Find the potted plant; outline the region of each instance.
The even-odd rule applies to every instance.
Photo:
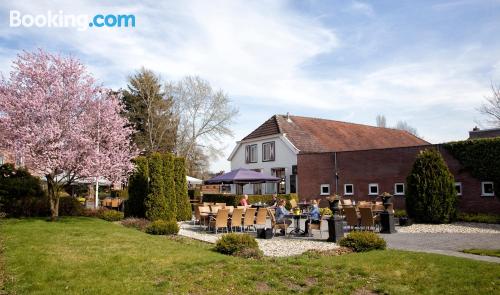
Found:
[[[398,219],[399,226],[408,226],[412,224],[410,219],[407,216],[406,210],[400,209],[395,211],[394,217]]]

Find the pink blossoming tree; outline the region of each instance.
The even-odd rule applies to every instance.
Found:
[[[0,127],[3,137],[1,144],[5,148],[23,156],[25,165],[33,172],[45,176],[52,218],[56,219],[58,215],[60,190],[78,178],[97,177],[101,176],[113,181],[122,181],[133,168],[130,159],[137,155],[136,149],[130,142],[132,130],[126,127],[128,121],[120,115],[122,107],[116,94],[98,85],[83,65],[76,58],[53,55],[42,50],[34,52],[22,52],[13,63],[13,69],[8,79],[2,77],[0,84]]]

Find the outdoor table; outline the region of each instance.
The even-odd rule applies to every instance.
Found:
[[[267,208],[269,205],[268,204],[259,202],[260,203],[256,203],[250,205],[252,206],[250,207],[259,209],[262,208]]]
[[[294,219],[295,223],[295,228],[289,233],[295,235],[300,235],[304,233],[304,231],[300,229],[300,220],[303,219],[307,219],[309,216],[306,214],[288,214],[283,217],[287,218]]]

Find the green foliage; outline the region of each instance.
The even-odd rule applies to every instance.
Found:
[[[145,231],[146,229],[151,223],[150,221],[144,218],[135,218],[131,217],[133,218],[127,218],[121,221],[121,224],[126,227],[129,227],[134,228],[141,231]]]
[[[500,224],[500,215],[489,214],[485,214],[477,213],[478,214],[464,213],[460,212],[457,216],[457,220],[459,221],[468,222],[489,223],[490,224]]]
[[[500,138],[496,138],[474,139],[443,144],[444,148],[459,161],[464,168],[471,172],[472,175],[477,179],[485,181],[489,180],[494,182],[495,192],[500,192]],[[497,197],[500,197],[500,194],[496,193]]]
[[[175,220],[171,220],[167,221],[159,219],[152,222],[151,223],[151,224],[146,227],[146,231],[148,234],[157,235],[174,235],[178,233],[179,231],[179,227],[176,221]]]
[[[153,153],[149,159],[149,177],[150,181],[149,186],[149,193],[145,200],[145,206],[146,210],[145,215],[148,220],[166,219],[169,217],[167,205],[167,201],[165,197],[164,187],[164,167],[162,159],[161,154],[157,153]]]
[[[436,149],[427,149],[419,153],[406,182],[407,184],[406,209],[408,216],[417,222],[428,223],[450,223],[456,216],[456,211],[457,197],[454,185],[454,178],[447,166],[441,154]]]
[[[122,220],[124,217],[124,213],[119,211],[113,210],[103,210],[105,211],[101,211],[99,218],[100,218],[107,221],[113,222]]]
[[[49,214],[48,200],[41,185],[40,179],[32,175],[25,169],[15,169],[12,164],[5,164],[0,167],[0,212],[4,212],[13,217],[45,216]]]
[[[402,209],[396,209],[394,213],[394,217],[407,217],[407,215],[406,210]]]
[[[231,205],[235,206],[239,205],[240,199],[241,201],[242,196],[234,195],[217,195],[203,195],[203,202],[215,202],[226,203],[227,205]],[[249,195],[248,201],[250,204],[260,202],[264,202],[266,203],[272,200],[272,195]],[[283,199],[287,200],[287,204],[288,206],[291,199],[298,201],[298,196],[295,194],[279,194],[277,199]]]
[[[354,231],[349,233],[346,237],[342,238],[339,242],[340,246],[349,248],[356,252],[362,252],[374,250],[384,250],[386,247],[386,243],[384,239],[383,239],[373,232],[363,231],[358,232]]]
[[[500,249],[466,249],[461,252],[483,256],[487,256],[498,257],[500,258]]]
[[[230,234],[225,234],[217,240],[214,250],[218,252],[223,254],[239,256],[244,257],[253,257],[257,258],[261,256],[260,251],[258,247],[258,244],[255,238],[247,234],[228,233]]]
[[[59,216],[78,216],[82,215],[83,211],[83,206],[81,202],[76,198],[68,196],[69,197],[61,197],[59,200]]]
[[[166,214],[164,218],[166,220],[175,219],[177,215],[177,200],[175,182],[175,167],[174,158],[173,154],[169,153],[165,153],[161,155],[163,166],[163,177],[164,175],[163,181],[164,189],[163,189],[167,206],[166,208],[167,210]]]
[[[141,218],[145,217],[145,199],[149,192],[149,182],[148,184],[149,170],[148,159],[142,156],[134,159],[135,169],[134,173],[130,176],[129,180],[128,193],[128,198],[125,204],[125,216],[130,217],[136,217]]]
[[[187,183],[186,176],[185,162],[184,158],[178,158],[180,157],[174,159],[175,167],[175,179],[177,203],[177,220],[191,220],[192,216],[191,204],[189,200]]]

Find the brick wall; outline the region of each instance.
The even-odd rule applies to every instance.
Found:
[[[368,184],[373,183],[378,183],[379,193],[386,192],[394,194],[394,183],[405,183],[406,177],[410,171],[418,152],[423,149],[431,147],[440,149],[456,181],[462,183],[462,195],[459,202],[459,209],[464,212],[475,212],[500,214],[500,199],[496,197],[481,197],[481,181],[472,177],[468,172],[463,170],[459,162],[439,146],[421,146],[415,147],[343,152],[332,153],[298,154],[298,162],[299,197],[307,199],[320,197],[320,184],[330,184],[332,194],[336,192],[344,196],[344,184],[354,184],[354,195],[345,197],[358,201],[363,200],[372,200],[374,197],[368,195]],[[404,196],[394,196],[393,201],[396,208],[404,208]],[[338,175],[338,187],[336,187],[335,176],[335,155]]]

